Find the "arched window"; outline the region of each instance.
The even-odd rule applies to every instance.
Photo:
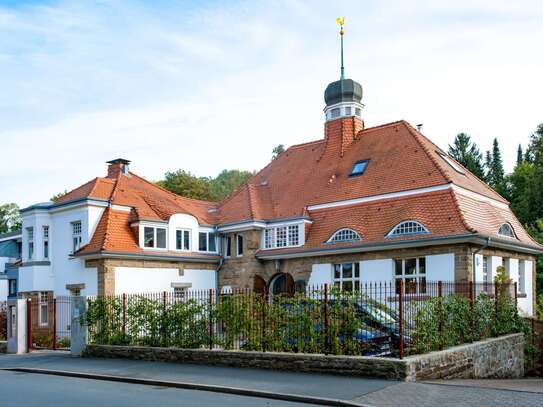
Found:
[[[404,221],[397,225],[388,233],[387,237],[393,237],[410,235],[423,234],[429,234],[430,232],[421,223],[414,221]]]
[[[335,232],[332,236],[328,241],[328,243],[348,242],[353,241],[357,241],[362,240],[361,236],[355,231],[346,227]]]
[[[500,226],[498,233],[501,236],[510,238],[514,238],[516,237],[512,227],[509,223],[505,223]]]

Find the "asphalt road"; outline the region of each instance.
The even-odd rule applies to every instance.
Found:
[[[310,404],[302,404],[248,397],[197,391],[119,383],[51,376],[0,371],[0,407],[22,406],[27,407],[43,407],[47,406],[64,407],[102,407],[113,406],[117,407],[154,406],[167,407],[171,406],[196,407],[206,406],[237,407],[252,406],[256,407],[265,406],[290,407],[306,406]]]

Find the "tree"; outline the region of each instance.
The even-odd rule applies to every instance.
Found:
[[[449,144],[449,154],[465,167],[482,180],[485,177],[484,168],[482,160],[482,155],[476,144],[471,141],[471,137],[465,133],[460,133],[455,138],[452,146]]]
[[[212,200],[209,178],[203,177],[197,177],[183,170],[178,170],[174,172],[167,172],[165,175],[165,179],[156,183],[158,185],[166,189],[179,195],[195,199],[206,200]]]
[[[486,155],[485,164],[487,171],[486,175],[486,179],[487,183],[499,193],[505,196],[506,190],[504,176],[504,169],[498,142],[497,138],[494,138],[492,152],[487,151]]]
[[[248,180],[253,174],[253,172],[236,170],[227,170],[225,169],[215,178],[210,181],[210,190],[213,200],[220,201],[229,195]]]
[[[0,205],[0,234],[22,229],[21,228],[22,223],[21,219],[18,205],[14,203],[10,203],[6,204]]]
[[[283,144],[279,144],[279,145],[275,147],[272,151],[272,159],[276,159],[279,155],[285,151],[285,148]]]
[[[516,166],[517,166],[521,165],[524,161],[524,157],[521,144],[519,144],[517,151],[517,155]]]
[[[65,191],[58,193],[54,195],[50,198],[51,201],[56,203],[57,202],[63,197],[66,195],[67,195],[68,191],[67,190],[63,190]]]

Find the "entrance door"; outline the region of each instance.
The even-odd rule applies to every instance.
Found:
[[[27,332],[28,346],[29,350],[34,349],[70,349],[71,323],[71,297],[67,296],[57,297],[53,297],[52,292],[39,292],[35,293],[31,293],[27,301]]]
[[[272,278],[270,285],[270,294],[275,295],[288,295],[290,296],[294,294],[295,290],[295,286],[294,281],[291,275],[287,273],[281,273]]]

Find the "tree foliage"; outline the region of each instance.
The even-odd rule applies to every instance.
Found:
[[[485,176],[484,167],[482,159],[482,154],[476,144],[471,141],[471,136],[465,133],[460,133],[454,138],[453,145],[449,145],[449,153],[454,159],[460,163],[474,174],[482,180]]]
[[[272,151],[272,159],[276,159],[279,155],[285,151],[285,148],[283,144],[279,144],[279,145],[275,147]]]
[[[490,186],[502,195],[506,195],[505,178],[505,173],[501,153],[498,141],[495,137],[493,144],[492,151],[487,151],[486,156],[485,164],[487,172],[486,175],[486,180]]]
[[[251,177],[253,173],[248,171],[234,170],[223,170],[216,178],[206,177],[198,177],[182,169],[172,172],[165,173],[165,179],[157,182],[158,185],[170,191],[182,196],[190,198],[211,201],[219,201],[223,199],[234,191]]]
[[[11,231],[20,230],[22,222],[21,219],[18,205],[14,203],[8,203],[6,204],[0,205],[0,233],[6,233]]]
[[[67,195],[68,191],[66,190],[62,191],[64,192],[60,192],[54,195],[50,198],[51,201],[56,203],[57,202],[63,197],[66,195]]]

